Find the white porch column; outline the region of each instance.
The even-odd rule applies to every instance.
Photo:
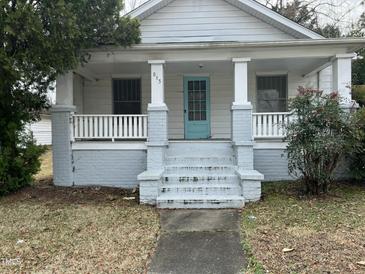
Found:
[[[148,129],[147,152],[147,171],[139,175],[138,178],[140,185],[140,201],[143,203],[155,204],[158,194],[159,186],[162,182],[162,175],[164,170],[165,160],[165,153],[168,143],[168,109],[165,103],[164,96],[164,68],[165,60],[149,60],[148,62],[151,68],[151,102],[148,106]]]
[[[232,105],[232,142],[235,153],[237,169],[236,172],[240,180],[242,195],[245,199],[245,201],[256,201],[260,199],[261,193],[261,182],[265,177],[254,169],[254,153],[253,146],[254,142],[252,132],[252,106],[248,99],[248,63],[252,60],[249,58],[233,58],[234,68],[234,101]]]
[[[234,100],[233,104],[236,105],[244,105],[249,103],[248,100],[248,64],[251,60],[251,58],[233,58],[234,68]]]
[[[73,106],[73,72],[68,72],[63,75],[58,76],[56,82],[56,104],[52,108],[52,128],[53,164],[54,184],[61,186],[72,186],[74,182],[73,177],[72,149],[71,145],[72,139],[71,140],[72,128],[72,116],[75,110],[75,106]]]
[[[234,101],[232,105],[232,141],[237,144],[243,142],[247,144],[251,144],[253,140],[252,135],[252,106],[248,99],[248,63],[252,59],[248,58],[233,58],[234,68]]]
[[[151,105],[154,106],[165,106],[164,97],[164,67],[165,61],[161,60],[151,60],[147,62],[150,64],[151,68]]]
[[[333,90],[338,92],[342,99],[343,100],[341,105],[345,108],[350,108],[352,100],[351,92],[352,76],[352,60],[355,56],[355,54],[337,54],[332,60],[332,70],[333,78],[332,76],[333,84]]]

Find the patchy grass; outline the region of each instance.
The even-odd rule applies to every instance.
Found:
[[[261,202],[248,205],[243,212],[242,231],[245,238],[245,248],[249,258],[249,273],[365,273],[365,267],[359,263],[365,261],[365,186],[358,186],[343,184],[334,186],[331,192],[326,197],[315,198],[299,197],[299,187],[297,183],[273,183],[264,185],[264,197]]]
[[[92,188],[61,188],[50,185],[48,181],[43,181],[51,176],[49,172],[52,164],[44,162],[42,166],[46,168],[37,177],[40,182],[17,193],[0,199],[0,273],[127,273],[145,273],[150,256],[155,248],[159,231],[159,220],[157,211],[153,207],[142,206],[137,203],[138,193],[116,189]],[[51,158],[51,151],[44,156],[45,161]]]
[[[41,156],[41,169],[35,177],[35,183],[38,184],[38,183],[51,182],[52,180],[53,173],[52,169],[53,167],[52,154],[52,150],[50,146],[45,153]]]

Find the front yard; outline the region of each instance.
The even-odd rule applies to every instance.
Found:
[[[153,207],[142,206],[137,203],[137,193],[128,192],[117,189],[76,189],[58,188],[51,185],[50,162],[51,153],[49,152],[43,157],[44,163],[42,171],[37,177],[38,183],[15,194],[0,199],[0,273],[38,272],[43,273],[144,273],[151,254],[155,247],[159,230],[159,221],[157,212]]]
[[[36,184],[12,195],[0,199],[0,273],[36,272],[43,273],[146,273],[147,265],[156,245],[160,227],[158,212],[152,207],[138,205],[138,192],[115,189],[91,188],[61,188],[52,186],[52,154],[49,150],[43,157],[42,171],[36,176]],[[298,183],[270,183],[263,186],[264,197],[260,202],[246,205],[242,214],[242,225],[243,243],[248,259],[249,266],[248,273],[365,273],[365,185],[359,186],[338,183],[328,196],[310,199],[299,195]]]
[[[242,231],[246,240],[244,244],[246,249],[250,255],[249,262],[249,273],[299,273],[365,273],[365,186],[336,185],[328,196],[316,199],[309,199],[298,195],[298,187],[296,183],[273,183],[264,186],[264,197],[261,202],[248,205],[243,212]]]

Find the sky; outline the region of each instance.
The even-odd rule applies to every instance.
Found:
[[[344,32],[348,32],[351,28],[351,25],[357,21],[359,17],[365,10],[365,5],[361,4],[365,1],[363,0],[325,0],[330,2],[332,6],[323,6],[321,12],[329,15],[327,16],[322,15],[320,18],[320,22],[323,24],[336,22],[333,18],[341,19],[341,24],[340,26]],[[130,11],[132,8],[142,4],[148,0],[125,0],[126,7],[126,11]],[[257,0],[262,3],[266,2],[266,0]],[[320,0],[313,0],[317,2],[323,2]]]

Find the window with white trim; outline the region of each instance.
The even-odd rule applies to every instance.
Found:
[[[288,80],[287,75],[278,75],[274,76],[257,76],[257,112],[287,112],[288,92]]]

